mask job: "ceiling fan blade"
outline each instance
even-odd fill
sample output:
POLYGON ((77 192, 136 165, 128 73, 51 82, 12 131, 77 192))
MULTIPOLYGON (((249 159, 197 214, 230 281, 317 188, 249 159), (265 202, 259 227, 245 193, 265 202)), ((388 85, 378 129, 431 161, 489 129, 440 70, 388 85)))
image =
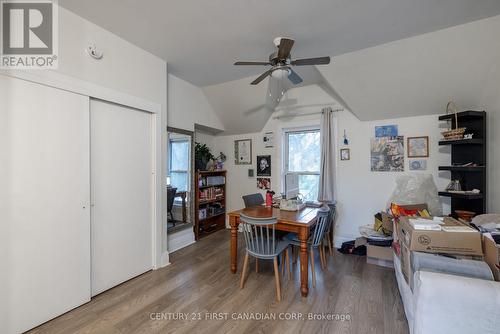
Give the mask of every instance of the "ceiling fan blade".
POLYGON ((295 85, 300 84, 303 80, 296 72, 291 69, 289 70, 291 71, 288 77, 289 80, 295 85))
POLYGON ((233 64, 235 65, 272 65, 271 63, 267 62, 260 62, 244 61, 238 61, 233 64))
POLYGON ((281 59, 285 59, 289 57, 290 55, 291 50, 294 44, 294 40, 289 39, 285 38, 280 39, 280 43, 278 51, 278 58, 281 59))
POLYGON ((250 85, 256 85, 258 84, 268 76, 272 73, 272 69, 269 70, 265 72, 256 79, 250 83, 252 84, 250 85))
POLYGON ((330 62, 330 57, 320 57, 316 58, 311 58, 301 59, 295 60, 291 62, 291 65, 297 66, 312 65, 322 65, 329 64, 330 62))

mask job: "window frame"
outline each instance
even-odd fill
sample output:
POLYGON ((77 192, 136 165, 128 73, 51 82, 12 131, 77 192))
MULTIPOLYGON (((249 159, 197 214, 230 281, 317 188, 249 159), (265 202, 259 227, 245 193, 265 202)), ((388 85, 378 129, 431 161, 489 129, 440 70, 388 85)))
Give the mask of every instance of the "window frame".
POLYGON ((173 139, 169 139, 168 142, 169 147, 168 148, 168 171, 167 176, 171 178, 171 174, 173 173, 182 174, 180 173, 185 174, 186 180, 187 180, 186 189, 185 191, 189 192, 191 188, 191 184, 190 171, 189 167, 191 163, 191 149, 190 140, 187 138, 175 138, 173 139), (172 167, 172 144, 174 143, 187 143, 188 151, 187 159, 188 157, 187 164, 188 168, 185 170, 173 170, 172 167))
MULTIPOLYGON (((282 130, 282 143, 283 141, 282 150, 282 192, 286 194, 287 190, 286 180, 286 176, 293 174, 300 176, 301 175, 314 175, 320 177, 321 170, 315 171, 289 171, 289 135, 292 133, 298 133, 317 132, 321 133, 320 125, 311 125, 311 126, 288 128, 282 130)), ((320 144, 320 151, 321 149, 321 142, 320 144)))

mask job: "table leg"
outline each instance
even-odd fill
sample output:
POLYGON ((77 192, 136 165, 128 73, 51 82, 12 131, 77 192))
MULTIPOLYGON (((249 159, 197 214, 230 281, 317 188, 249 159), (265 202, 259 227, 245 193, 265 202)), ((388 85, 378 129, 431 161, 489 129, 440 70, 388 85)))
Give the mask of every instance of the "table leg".
POLYGON ((307 242, 309 234, 309 228, 301 228, 298 235, 300 242, 300 265, 301 287, 301 293, 303 297, 307 297, 308 293, 308 248, 307 242))
POLYGON ((183 193, 181 197, 182 201, 182 218, 184 225, 187 221, 187 217, 186 202, 186 193, 183 193))
POLYGON ((232 273, 236 273, 237 271, 237 245, 238 223, 238 218, 234 217, 230 217, 231 235, 231 244, 230 251, 231 261, 230 268, 232 273))

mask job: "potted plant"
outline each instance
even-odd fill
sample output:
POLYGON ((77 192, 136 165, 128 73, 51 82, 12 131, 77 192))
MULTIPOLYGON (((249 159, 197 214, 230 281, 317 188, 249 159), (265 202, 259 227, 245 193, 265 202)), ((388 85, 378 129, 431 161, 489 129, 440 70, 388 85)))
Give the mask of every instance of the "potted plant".
POLYGON ((197 142, 195 142, 195 166, 196 170, 206 170, 208 162, 215 159, 214 155, 211 153, 210 149, 206 144, 202 144, 197 142))

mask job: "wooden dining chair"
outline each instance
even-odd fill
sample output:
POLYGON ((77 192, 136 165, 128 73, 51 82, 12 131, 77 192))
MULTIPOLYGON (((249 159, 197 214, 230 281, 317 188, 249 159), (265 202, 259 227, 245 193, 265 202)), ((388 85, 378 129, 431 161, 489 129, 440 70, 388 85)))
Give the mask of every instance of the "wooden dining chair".
MULTIPOLYGON (((330 203, 332 204, 328 204, 328 206, 330 210, 330 212, 328 220, 328 224, 325 230, 325 236, 323 241, 323 245, 328 248, 330 257, 331 256, 333 256, 333 233, 335 226, 336 218, 337 216, 336 203, 330 203)), ((326 257, 324 258, 325 262, 326 262, 326 257)), ((325 252, 322 253, 325 254, 325 252)))
POLYGON ((291 275, 288 253, 288 241, 280 240, 276 239, 275 226, 278 220, 275 218, 255 218, 246 216, 241 213, 240 219, 246 247, 246 252, 240 282, 240 288, 243 289, 246 277, 246 273, 248 268, 249 257, 251 256, 256 259, 273 260, 275 277, 275 281, 277 293, 277 301, 281 302, 281 290, 278 263, 278 256, 285 251, 286 261, 282 261, 283 265, 287 264, 289 275, 291 275))
MULTIPOLYGON (((314 249, 318 249, 320 257, 321 265, 322 269, 326 269, 326 262, 324 254, 323 242, 330 214, 330 208, 323 207, 319 209, 317 216, 317 222, 311 231, 308 241, 309 251, 309 256, 311 265, 312 279, 313 283, 313 287, 316 287, 315 265, 314 258, 314 249)), ((291 233, 284 237, 288 240, 289 244, 295 247, 300 247, 300 241, 296 233, 291 233)))

